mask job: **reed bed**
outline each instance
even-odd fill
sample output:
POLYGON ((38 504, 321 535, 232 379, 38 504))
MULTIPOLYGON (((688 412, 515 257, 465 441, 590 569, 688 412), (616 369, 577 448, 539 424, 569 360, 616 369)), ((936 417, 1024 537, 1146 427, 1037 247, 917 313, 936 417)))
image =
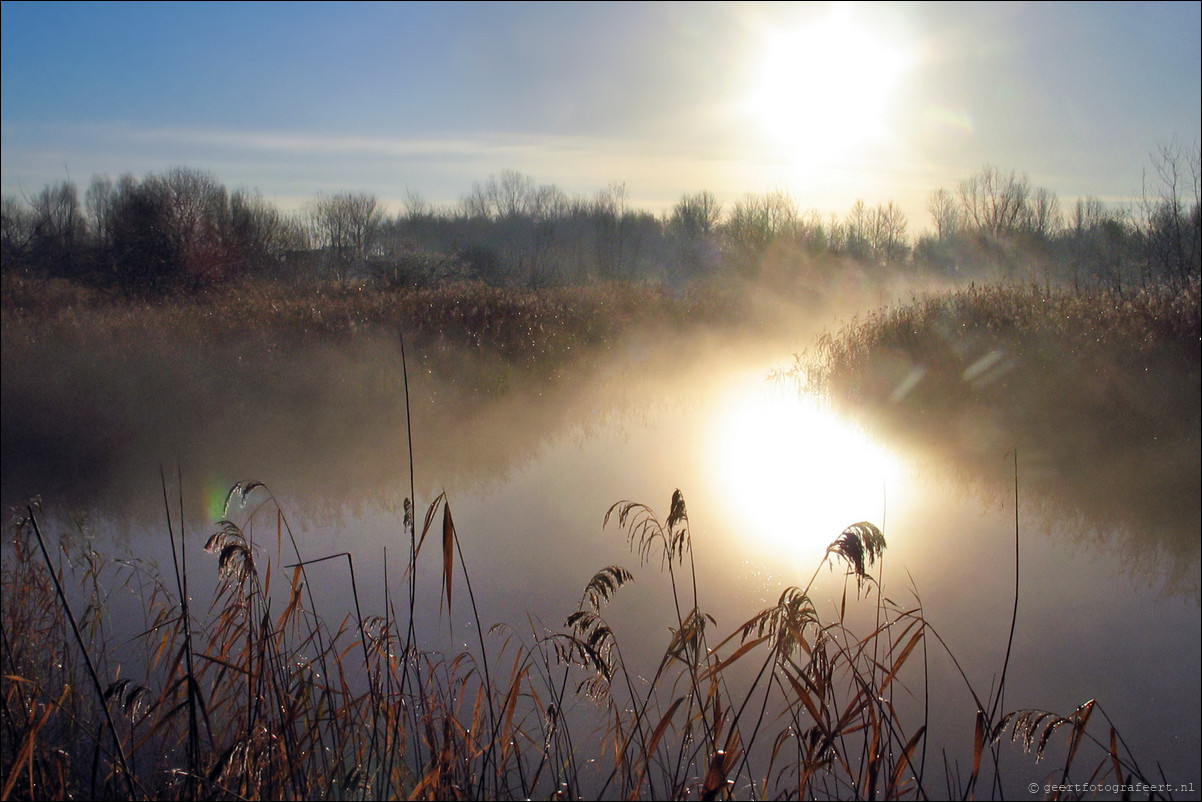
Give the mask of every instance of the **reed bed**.
MULTIPOLYGON (((940 391, 947 392, 946 382, 964 379, 976 360, 1003 349, 1016 358, 1058 360, 1061 366, 1083 363, 1090 369, 1102 369, 1099 360, 1144 359, 1158 353, 1191 356, 1196 364, 1202 331, 1199 280, 1180 286, 1156 285, 1127 294, 1100 291, 1084 294, 1034 286, 988 285, 913 299, 910 303, 883 308, 821 337, 815 352, 807 360, 799 357, 794 376, 800 380, 861 401, 880 401, 869 382, 885 360, 901 358, 942 382, 940 391)), ((988 383, 989 374, 982 371, 967 377, 981 376, 978 388, 988 383)), ((892 396, 897 386, 889 386, 885 396, 892 396)))
MULTIPOLYGON (((1057 764, 1045 774, 1059 783, 1150 783, 1095 699, 1061 712, 1002 708, 1010 652, 986 694, 959 670, 971 707, 964 711, 968 764, 944 763, 929 736, 931 660, 955 660, 915 590, 912 604, 899 604, 881 587, 885 534, 871 522, 854 523, 835 537, 809 583, 780 590, 778 602, 719 632, 694 571, 694 546, 684 494, 674 493, 664 516, 642 503, 621 501, 602 522, 627 540, 638 567, 604 566, 588 581, 560 627, 484 622, 471 582, 471 536, 461 538, 445 495, 418 510, 412 486, 398 528, 399 570, 385 574, 382 610, 363 611, 353 553, 308 554, 270 490, 256 481, 234 485, 200 555, 184 542, 182 506, 162 479, 164 534, 173 555, 168 569, 109 557, 63 532, 47 531, 43 510, 31 503, 15 521, 3 546, 0 621, 0 799, 622 799, 972 798, 1004 795, 1000 753, 1007 742, 1057 764), (662 653, 649 664, 623 650, 623 635, 606 620, 608 606, 638 571, 666 583, 673 626, 662 653), (453 648, 444 633, 420 626, 434 608, 470 610, 475 643, 453 648), (345 608, 319 609, 310 575, 317 562, 344 573, 351 596, 345 608), (826 564, 844 569, 841 603, 834 614, 822 613, 814 602, 813 583, 826 564), (116 587, 138 599, 143 620, 131 639, 109 619, 107 601, 116 587), (216 566, 217 582, 203 606, 194 588, 200 558, 216 566)), ((628 314, 672 320, 717 314, 646 289, 605 286, 538 296, 479 287, 391 295, 330 288, 322 302, 275 288, 178 306, 150 307, 71 296, 42 309, 46 295, 5 283, 5 342, 102 329, 134 338, 164 326, 169 333, 265 328, 294 335, 352 333, 358 325, 384 325, 535 361, 570 348, 603 345, 628 314)), ((921 317, 935 331, 963 323, 943 300, 886 315, 848 340, 826 340, 831 379, 896 340, 906 346, 921 317)), ((1044 303, 1041 320, 1085 341, 1069 301, 973 292, 968 297, 993 305, 998 328, 1044 303)), ((1123 309, 1125 325, 1157 333, 1162 315, 1123 309)))
POLYGON ((630 329, 641 326, 674 327, 723 325, 731 320, 735 294, 712 287, 700 287, 687 294, 674 295, 657 286, 616 282, 536 291, 497 287, 479 283, 449 283, 422 289, 390 289, 373 285, 308 284, 295 286, 277 282, 249 282, 177 300, 146 301, 128 298, 59 281, 35 281, 6 273, 0 293, 6 348, 53 336, 68 346, 73 338, 84 341, 103 336, 118 344, 124 339, 142 342, 157 337, 166 342, 229 342, 271 349, 312 341, 329 342, 370 330, 401 331, 418 346, 430 345, 461 353, 489 353, 523 366, 555 366, 591 349, 603 348, 630 329))
POLYGON ((1202 321, 1198 280, 1179 286, 1156 286, 1132 293, 1070 293, 1038 287, 978 286, 879 310, 820 337, 815 351, 798 356, 792 368, 777 377, 806 391, 828 394, 886 440, 924 455, 924 461, 941 463, 966 486, 982 487, 992 497, 1009 493, 1001 454, 1014 449, 1030 461, 1033 490, 1027 503, 1046 505, 1049 519, 1072 512, 1093 525, 1068 524, 1076 531, 1121 532, 1133 564, 1146 563, 1150 543, 1166 556, 1156 570, 1172 576, 1172 586, 1198 596, 1199 527, 1202 516, 1197 492, 1202 426, 1202 321))
POLYGON ((1000 708, 1007 667, 985 696, 962 674, 976 709, 964 713, 973 735, 971 767, 948 768, 929 752, 926 711, 928 663, 945 645, 919 602, 899 606, 881 591, 879 565, 887 544, 883 531, 867 521, 851 525, 834 539, 809 584, 782 590, 778 601, 725 634, 716 633, 693 567, 693 543, 684 496, 677 490, 663 518, 645 504, 623 501, 611 507, 604 524, 625 536, 642 572, 656 570, 671 592, 673 628, 657 665, 641 665, 606 619, 606 607, 637 575, 623 566, 604 566, 589 580, 559 629, 498 624, 485 631, 466 564, 471 544, 457 532, 448 499, 437 497, 419 521, 408 502, 402 524, 409 558, 385 590, 385 609, 367 616, 360 608, 354 554, 306 555, 267 487, 252 482, 235 485, 203 549, 219 572, 207 611, 193 601, 195 565, 164 482, 165 534, 172 548, 171 570, 159 572, 133 561, 113 561, 44 528, 42 511, 32 503, 12 528, 4 551, 0 795, 5 799, 561 799, 975 798, 1001 794, 997 754, 1008 738, 1040 758, 1047 752, 1063 764, 1048 775, 1062 782, 1147 782, 1099 703, 1090 700, 1066 714, 1000 708), (121 584, 144 603, 145 624, 134 637, 141 663, 121 663, 103 596, 121 584), (446 651, 438 633, 418 629, 419 606, 470 609, 477 637, 472 647, 446 651), (344 567, 351 609, 318 610, 308 573, 317 561, 344 567), (841 606, 833 616, 821 615, 810 594, 813 581, 826 563, 845 569, 841 606), (436 574, 438 599, 418 597, 418 572, 436 574))

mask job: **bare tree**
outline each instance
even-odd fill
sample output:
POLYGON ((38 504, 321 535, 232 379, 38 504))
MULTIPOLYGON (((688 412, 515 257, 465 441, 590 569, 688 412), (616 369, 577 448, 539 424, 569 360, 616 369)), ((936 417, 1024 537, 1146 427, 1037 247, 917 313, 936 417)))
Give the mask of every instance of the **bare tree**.
POLYGON ((978 174, 960 183, 959 190, 962 211, 968 224, 975 230, 1000 238, 1015 232, 1024 220, 1027 213, 1027 205, 1031 190, 1027 176, 1019 176, 1012 170, 1005 174, 995 167, 987 166, 978 174))
POLYGON ((926 207, 931 216, 936 229, 936 235, 939 240, 945 240, 955 235, 959 230, 961 223, 961 212, 955 196, 945 188, 940 188, 929 195, 926 207))
POLYGON ((882 264, 899 263, 905 260, 907 253, 906 235, 907 221, 905 215, 897 205, 891 201, 886 204, 879 204, 870 216, 869 243, 875 260, 882 264))
POLYGON ((1122 290, 1124 282, 1132 278, 1132 269, 1137 263, 1136 230, 1126 212, 1120 209, 1108 210, 1100 199, 1086 196, 1076 201, 1069 215, 1066 228, 1060 232, 1060 240, 1068 247, 1062 258, 1074 290, 1080 291, 1088 284, 1099 283, 1116 292, 1122 290))
POLYGON ((105 249, 103 260, 110 278, 125 292, 141 295, 158 295, 184 287, 187 278, 180 240, 172 231, 173 221, 169 212, 165 189, 161 182, 150 180, 140 182, 127 173, 120 178, 107 201, 109 208, 103 219, 107 220, 104 237, 105 249))
POLYGON ((500 218, 515 218, 529 212, 531 199, 534 193, 534 180, 530 177, 509 168, 501 172, 499 179, 490 176, 488 184, 488 193, 492 201, 492 207, 500 218))
POLYGON ((1104 205, 1101 200, 1095 197, 1089 196, 1077 200, 1070 215, 1069 226, 1075 234, 1080 235, 1095 229, 1103 223, 1106 218, 1104 205))
POLYGON ((534 195, 536 191, 534 181, 531 177, 511 169, 505 169, 499 176, 491 174, 485 183, 473 182, 472 191, 461 199, 461 211, 467 218, 480 218, 495 219, 512 218, 530 213, 534 195))
POLYGON ((709 236, 714 232, 721 216, 721 205, 711 192, 703 191, 696 193, 683 195, 675 205, 668 220, 668 226, 677 235, 691 240, 709 236))
POLYGON ((698 193, 682 195, 665 221, 667 232, 675 239, 675 261, 681 271, 673 277, 678 279, 703 272, 710 266, 712 255, 716 251, 714 240, 721 214, 721 206, 711 192, 703 191, 698 193))
POLYGON ((96 244, 103 248, 109 245, 107 238, 112 225, 112 216, 115 210, 116 194, 117 190, 111 178, 107 176, 95 175, 92 179, 91 183, 85 194, 85 207, 89 228, 96 240, 96 244))
POLYGON ((226 239, 229 221, 229 204, 227 191, 210 173, 200 170, 178 167, 159 175, 151 175, 143 181, 144 188, 153 194, 162 205, 165 233, 173 242, 184 264, 184 269, 192 281, 203 284, 222 278, 229 268, 231 260, 226 239))
POLYGON ((434 216, 434 210, 431 204, 423 198, 419 192, 407 188, 406 191, 404 205, 404 218, 408 221, 426 220, 434 216))
POLYGON ((4 196, 0 213, 0 251, 3 268, 6 272, 24 266, 33 240, 34 218, 31 210, 15 196, 4 196))
POLYGON ((763 196, 749 194, 736 201, 722 225, 723 244, 727 252, 727 258, 733 261, 737 268, 748 274, 756 273, 760 268, 760 260, 771 241, 772 236, 769 212, 763 196))
POLYGON ((1036 236, 1045 238, 1054 235, 1061 227, 1063 218, 1060 211, 1059 200, 1054 193, 1041 187, 1035 189, 1030 195, 1026 208, 1024 227, 1036 236))
POLYGON ((729 253, 743 271, 753 273, 759 270, 761 259, 771 244, 779 239, 795 243, 801 227, 801 216, 792 197, 784 190, 777 189, 761 195, 748 194, 736 202, 722 225, 724 241, 729 253))
POLYGON ((1185 282, 1188 277, 1199 273, 1202 250, 1202 216, 1200 212, 1200 176, 1202 172, 1202 161, 1197 141, 1189 152, 1174 139, 1159 148, 1151 157, 1155 183, 1151 189, 1148 185, 1148 177, 1145 170, 1143 195, 1140 205, 1149 269, 1174 282, 1185 282))
POLYGON ((269 273, 280 266, 288 252, 303 249, 307 244, 297 221, 281 212, 257 193, 250 193, 239 190, 230 195, 229 227, 228 238, 232 255, 236 259, 241 272, 260 273, 269 273))
POLYGON ((871 239, 872 219, 872 214, 862 199, 857 199, 847 216, 844 225, 844 251, 853 258, 859 260, 868 260, 872 249, 871 239))
POLYGON ((86 224, 75 185, 67 180, 56 185, 46 187, 31 200, 32 222, 31 256, 38 267, 56 275, 76 276, 80 268, 86 233, 86 224))
POLYGON ((797 245, 804 248, 813 254, 818 254, 828 250, 831 244, 830 233, 822 221, 821 215, 815 210, 810 210, 799 215, 796 221, 794 237, 797 245))
POLYGON ((767 193, 764 197, 764 202, 767 213, 767 222, 770 239, 785 237, 792 239, 796 233, 799 216, 799 210, 793 198, 787 191, 778 188, 767 193))
POLYGON ((493 215, 492 200, 486 187, 474 180, 471 192, 461 197, 459 211, 463 217, 470 220, 477 219, 491 219, 493 215))
POLYGON ((533 232, 531 274, 531 284, 538 285, 546 282, 551 252, 555 245, 561 222, 569 213, 570 203, 568 198, 556 185, 544 184, 530 192, 528 198, 528 210, 533 222, 533 232))
POLYGON ((331 265, 341 284, 346 286, 350 272, 357 264, 361 265, 368 256, 372 240, 383 220, 383 210, 374 195, 344 192, 329 196, 322 196, 312 203, 309 212, 310 220, 319 246, 327 251, 331 260, 331 265))
POLYGON ((628 195, 625 182, 615 182, 596 194, 591 209, 596 229, 595 245, 598 268, 603 277, 616 279, 622 278, 623 252, 625 242, 628 195))

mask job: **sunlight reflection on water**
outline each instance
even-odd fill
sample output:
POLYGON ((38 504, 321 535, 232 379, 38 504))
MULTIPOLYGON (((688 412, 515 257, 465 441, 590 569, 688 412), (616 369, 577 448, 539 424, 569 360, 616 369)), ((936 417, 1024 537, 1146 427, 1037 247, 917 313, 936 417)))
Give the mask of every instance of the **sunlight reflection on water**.
POLYGON ((886 487, 899 471, 896 457, 862 431, 841 419, 823 399, 799 396, 793 389, 762 381, 734 381, 718 402, 709 437, 711 442, 710 476, 725 498, 724 513, 739 524, 742 536, 756 540, 761 547, 796 562, 811 562, 844 527, 864 519, 883 526, 886 487))
MULTIPOLYGON (((913 476, 913 456, 882 447, 818 399, 797 397, 795 389, 766 381, 777 346, 722 350, 709 342, 691 353, 673 349, 669 366, 655 360, 654 348, 583 381, 522 387, 477 406, 456 404, 450 390, 415 380, 418 493, 419 517, 437 491, 446 490, 478 598, 484 623, 561 627, 589 577, 604 565, 626 565, 638 574, 606 610, 633 662, 654 669, 673 622, 658 565, 640 566, 618 526, 601 526, 608 506, 624 499, 650 504, 662 519, 673 491, 680 487, 688 504, 703 610, 713 613, 723 636, 819 568, 827 545, 848 525, 865 519, 882 527, 888 541, 883 586, 904 605, 917 597, 978 688, 988 689, 1001 664, 1013 596, 1013 495, 997 497, 957 489, 937 476, 913 476)), ((1024 465, 1021 512, 1022 594, 1007 702, 1067 712, 1090 696, 1103 700, 1139 753, 1181 772, 1198 764, 1199 607, 1195 596, 1176 599, 1166 588, 1164 566, 1149 557, 1148 570, 1132 570, 1133 554, 1074 518, 1057 530, 1027 489, 1040 472, 1024 465)), ((198 492, 185 500, 194 598, 207 604, 213 591, 214 558, 196 552, 218 516, 230 484, 216 477, 263 480, 279 497, 307 559, 352 551, 365 612, 385 610, 385 586, 397 595, 407 543, 400 522, 400 500, 409 493, 402 408, 389 395, 287 408, 291 429, 328 434, 328 441, 302 441, 313 454, 299 459, 283 435, 235 438, 217 454, 191 453, 180 480, 198 492)), ((131 459, 119 475, 147 475, 144 528, 103 519, 112 495, 97 495, 93 527, 170 567, 158 476, 131 459)), ((931 725, 938 745, 971 743, 973 708, 948 661, 931 648, 931 687, 941 689, 931 725)), ((335 622, 345 615, 347 578, 343 562, 329 561, 312 569, 318 611, 335 622)), ((447 633, 450 614, 442 612, 436 548, 422 554, 419 616, 429 616, 425 633, 447 633)), ((841 600, 842 568, 819 573, 814 601, 825 615, 841 600)), ((256 542, 279 564, 275 510, 264 504, 256 542)), ((377 364, 373 352, 340 369, 356 380, 377 364)), ((462 587, 456 585, 455 630, 468 632, 462 587)), ((999 449, 994 461, 1008 489, 1009 463, 999 449)), ((152 469, 174 453, 162 447, 145 460, 152 469)), ((262 490, 247 509, 233 511, 243 521, 266 495, 262 490)), ((1196 557, 1183 570, 1197 579, 1196 557)))

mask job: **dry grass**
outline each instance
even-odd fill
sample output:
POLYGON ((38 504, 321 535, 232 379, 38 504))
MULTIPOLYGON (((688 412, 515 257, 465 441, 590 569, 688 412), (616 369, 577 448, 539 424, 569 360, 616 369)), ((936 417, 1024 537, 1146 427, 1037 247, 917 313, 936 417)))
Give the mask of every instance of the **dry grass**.
POLYGON ((716 325, 730 321, 732 294, 701 287, 687 296, 676 297, 655 286, 618 283, 533 291, 461 283, 416 290, 393 290, 377 287, 344 287, 336 284, 293 286, 277 283, 245 283, 176 301, 138 301, 57 281, 36 281, 5 273, 0 294, 0 306, 7 348, 53 336, 64 347, 101 337, 119 343, 157 337, 168 343, 253 343, 270 350, 316 340, 329 342, 370 330, 400 331, 418 346, 498 355, 514 365, 555 367, 591 349, 603 347, 634 327, 716 325))
MULTIPOLYGON (((1202 424, 1199 283, 1183 287, 1155 288, 1124 296, 1106 293, 1080 295, 1003 286, 982 287, 916 300, 906 305, 882 310, 822 337, 815 352, 799 357, 788 378, 808 389, 831 393, 843 409, 854 410, 885 440, 938 460, 967 484, 988 487, 991 495, 1009 492, 1002 454, 1016 449, 1027 461, 1034 490, 1028 502, 1046 507, 1049 518, 1071 511, 1098 532, 1154 533, 1159 548, 1173 557, 1164 566, 1175 574, 1171 584, 1197 596, 1198 533, 1202 517, 1197 490, 1202 424)), ((1131 541, 1132 563, 1146 549, 1131 541)))
POLYGON ((220 570, 208 612, 190 608, 189 559, 166 511, 175 567, 168 576, 105 558, 42 531, 41 512, 31 505, 6 542, 3 573, 2 798, 8 799, 91 798, 254 799, 401 798, 434 799, 603 798, 641 799, 969 797, 995 788, 996 746, 1007 734, 1040 757, 1053 739, 1065 739, 1063 777, 1118 782, 1143 777, 1112 726, 1096 724, 1102 706, 1091 700, 1064 717, 1026 710, 1000 714, 994 697, 982 697, 964 680, 977 704, 973 766, 964 774, 927 767, 927 721, 907 718, 896 698, 925 695, 928 649, 943 645, 919 603, 905 609, 887 599, 872 571, 886 548, 884 533, 867 521, 849 527, 831 543, 826 560, 847 567, 842 607, 832 619, 819 615, 807 586, 786 588, 776 605, 753 615, 723 638, 713 637, 692 569, 693 547, 684 497, 677 491, 663 520, 647 505, 621 501, 606 518, 624 532, 642 564, 658 564, 671 587, 676 625, 653 675, 628 661, 604 608, 636 575, 619 565, 603 568, 588 582, 562 630, 520 632, 504 624, 483 633, 461 542, 445 497, 430 505, 420 525, 407 515, 410 552, 404 579, 415 582, 427 535, 441 535, 439 606, 466 603, 451 588, 465 586, 479 636, 476 646, 450 655, 437 650, 435 634, 414 630, 417 598, 364 618, 350 554, 305 557, 266 487, 253 483, 236 485, 205 548, 220 570), (143 598, 147 625, 135 639, 145 660, 124 677, 98 591, 121 583, 143 598), (308 565, 345 558, 354 609, 333 611, 334 625, 315 607, 309 588, 308 565), (90 602, 78 620, 60 583, 83 587, 90 602), (874 622, 865 633, 852 631, 855 607, 866 608, 874 622))
MULTIPOLYGON (((384 610, 363 615, 352 554, 305 555, 270 492, 258 483, 236 485, 205 547, 220 576, 206 611, 193 608, 188 580, 195 576, 164 481, 164 510, 173 563, 165 573, 137 561, 110 560, 77 540, 43 531, 40 510, 31 504, 4 545, 0 655, 0 798, 9 799, 98 798, 226 799, 809 798, 965 798, 1000 794, 998 749, 1007 736, 1033 753, 1062 755, 1064 781, 1121 782, 1146 779, 1095 700, 1065 715, 999 708, 1007 667, 987 696, 960 672, 975 709, 964 710, 973 764, 959 768, 928 761, 928 664, 933 652, 952 656, 918 600, 906 607, 889 600, 873 572, 886 548, 884 533, 867 521, 852 525, 834 539, 824 560, 847 568, 841 606, 833 617, 819 614, 808 585, 782 589, 777 604, 718 634, 693 570, 693 544, 684 496, 675 492, 664 518, 644 503, 619 502, 605 518, 625 534, 641 565, 657 567, 672 596, 672 631, 661 655, 649 667, 623 652, 621 634, 606 621, 606 606, 637 574, 618 565, 601 568, 584 587, 577 607, 555 631, 501 624, 484 633, 465 558, 470 556, 444 496, 430 504, 420 522, 408 501, 403 527, 409 543, 398 595, 385 578, 384 610), (477 635, 473 647, 442 651, 440 634, 418 629, 419 609, 470 605, 477 635), (344 558, 354 609, 319 610, 310 592, 309 566, 326 561, 341 570, 344 558), (144 621, 129 644, 106 617, 106 596, 115 586, 138 597, 144 621), (421 551, 436 551, 438 600, 416 595, 421 551)), ((183 306, 150 307, 81 295, 69 288, 30 288, 5 281, 3 308, 6 344, 48 336, 229 336, 231 330, 282 337, 352 334, 357 326, 389 325, 436 343, 439 337, 525 361, 604 343, 615 330, 647 315, 671 322, 715 313, 642 289, 606 286, 540 296, 476 287, 392 295, 328 289, 319 302, 298 291, 251 288, 183 306)), ((830 384, 850 388, 886 353, 923 343, 928 364, 946 360, 961 382, 969 349, 1000 335, 1018 343, 1034 327, 1083 350, 1120 327, 1137 355, 1165 339, 1197 338, 1197 286, 1191 298, 1147 297, 1125 304, 986 289, 887 312, 825 346, 830 384)))
POLYGON ((304 472, 336 476, 306 483, 307 510, 340 503, 352 487, 357 497, 376 496, 394 479, 387 464, 399 402, 398 334, 403 335, 422 411, 443 419, 418 432, 428 443, 443 437, 445 428, 478 428, 492 446, 469 466, 439 466, 437 481, 456 482, 458 470, 476 482, 494 477, 531 451, 530 441, 496 422, 496 411, 525 397, 565 399, 589 386, 637 343, 673 341, 677 331, 729 325, 717 292, 673 297, 655 288, 610 284, 533 293, 465 283, 415 291, 246 283, 210 294, 153 303, 112 296, 60 282, 36 282, 6 273, 0 280, 0 321, 3 333, 3 496, 10 505, 34 494, 51 495, 77 507, 103 497, 109 510, 130 508, 113 497, 143 486, 146 466, 182 458, 223 470, 264 477, 272 468, 243 464, 275 451, 277 463, 304 466, 304 472), (215 454, 221 442, 235 444, 236 457, 215 454), (351 469, 331 473, 324 466, 335 461, 351 469))
POLYGON ((990 349, 1005 348, 1026 356, 1054 346, 1058 357, 1070 360, 1090 360, 1101 352, 1112 358, 1116 350, 1146 354, 1167 349, 1178 349, 1197 356, 1202 324, 1197 280, 1183 287, 1156 286, 1127 296, 1109 293, 1076 294, 1046 289, 991 285, 918 299, 905 305, 882 309, 821 338, 808 378, 827 389, 846 394, 866 394, 861 400, 873 400, 864 382, 873 372, 874 363, 898 351, 940 378, 962 378, 975 359, 988 355, 990 349))

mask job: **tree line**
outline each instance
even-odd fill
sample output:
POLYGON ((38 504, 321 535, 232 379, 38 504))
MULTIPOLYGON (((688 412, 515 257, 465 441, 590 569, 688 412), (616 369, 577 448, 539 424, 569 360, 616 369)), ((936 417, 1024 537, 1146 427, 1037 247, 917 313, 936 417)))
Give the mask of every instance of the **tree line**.
POLYGON ((540 287, 608 281, 651 281, 675 287, 725 272, 750 278, 808 271, 906 271, 972 280, 1009 280, 1117 290, 1159 282, 1182 283, 1198 276, 1202 241, 1199 208, 1199 155, 1172 142, 1152 154, 1142 196, 1118 207, 1087 196, 1065 209, 1050 190, 1032 186, 1025 175, 988 166, 951 188, 938 188, 927 197, 932 230, 911 241, 905 214, 892 202, 870 206, 858 200, 844 216, 805 211, 784 191, 745 195, 727 208, 709 191, 683 194, 670 211, 658 216, 632 207, 624 184, 613 184, 589 197, 570 197, 558 188, 509 169, 475 184, 456 204, 440 209, 409 192, 399 213, 392 214, 371 194, 346 192, 316 197, 300 212, 283 212, 257 193, 227 190, 209 172, 181 167, 142 177, 95 177, 81 199, 77 187, 67 180, 26 198, 4 197, 0 237, 3 271, 73 280, 137 295, 189 292, 241 280, 370 282, 389 287, 419 287, 450 280, 475 280, 497 285, 540 287))

